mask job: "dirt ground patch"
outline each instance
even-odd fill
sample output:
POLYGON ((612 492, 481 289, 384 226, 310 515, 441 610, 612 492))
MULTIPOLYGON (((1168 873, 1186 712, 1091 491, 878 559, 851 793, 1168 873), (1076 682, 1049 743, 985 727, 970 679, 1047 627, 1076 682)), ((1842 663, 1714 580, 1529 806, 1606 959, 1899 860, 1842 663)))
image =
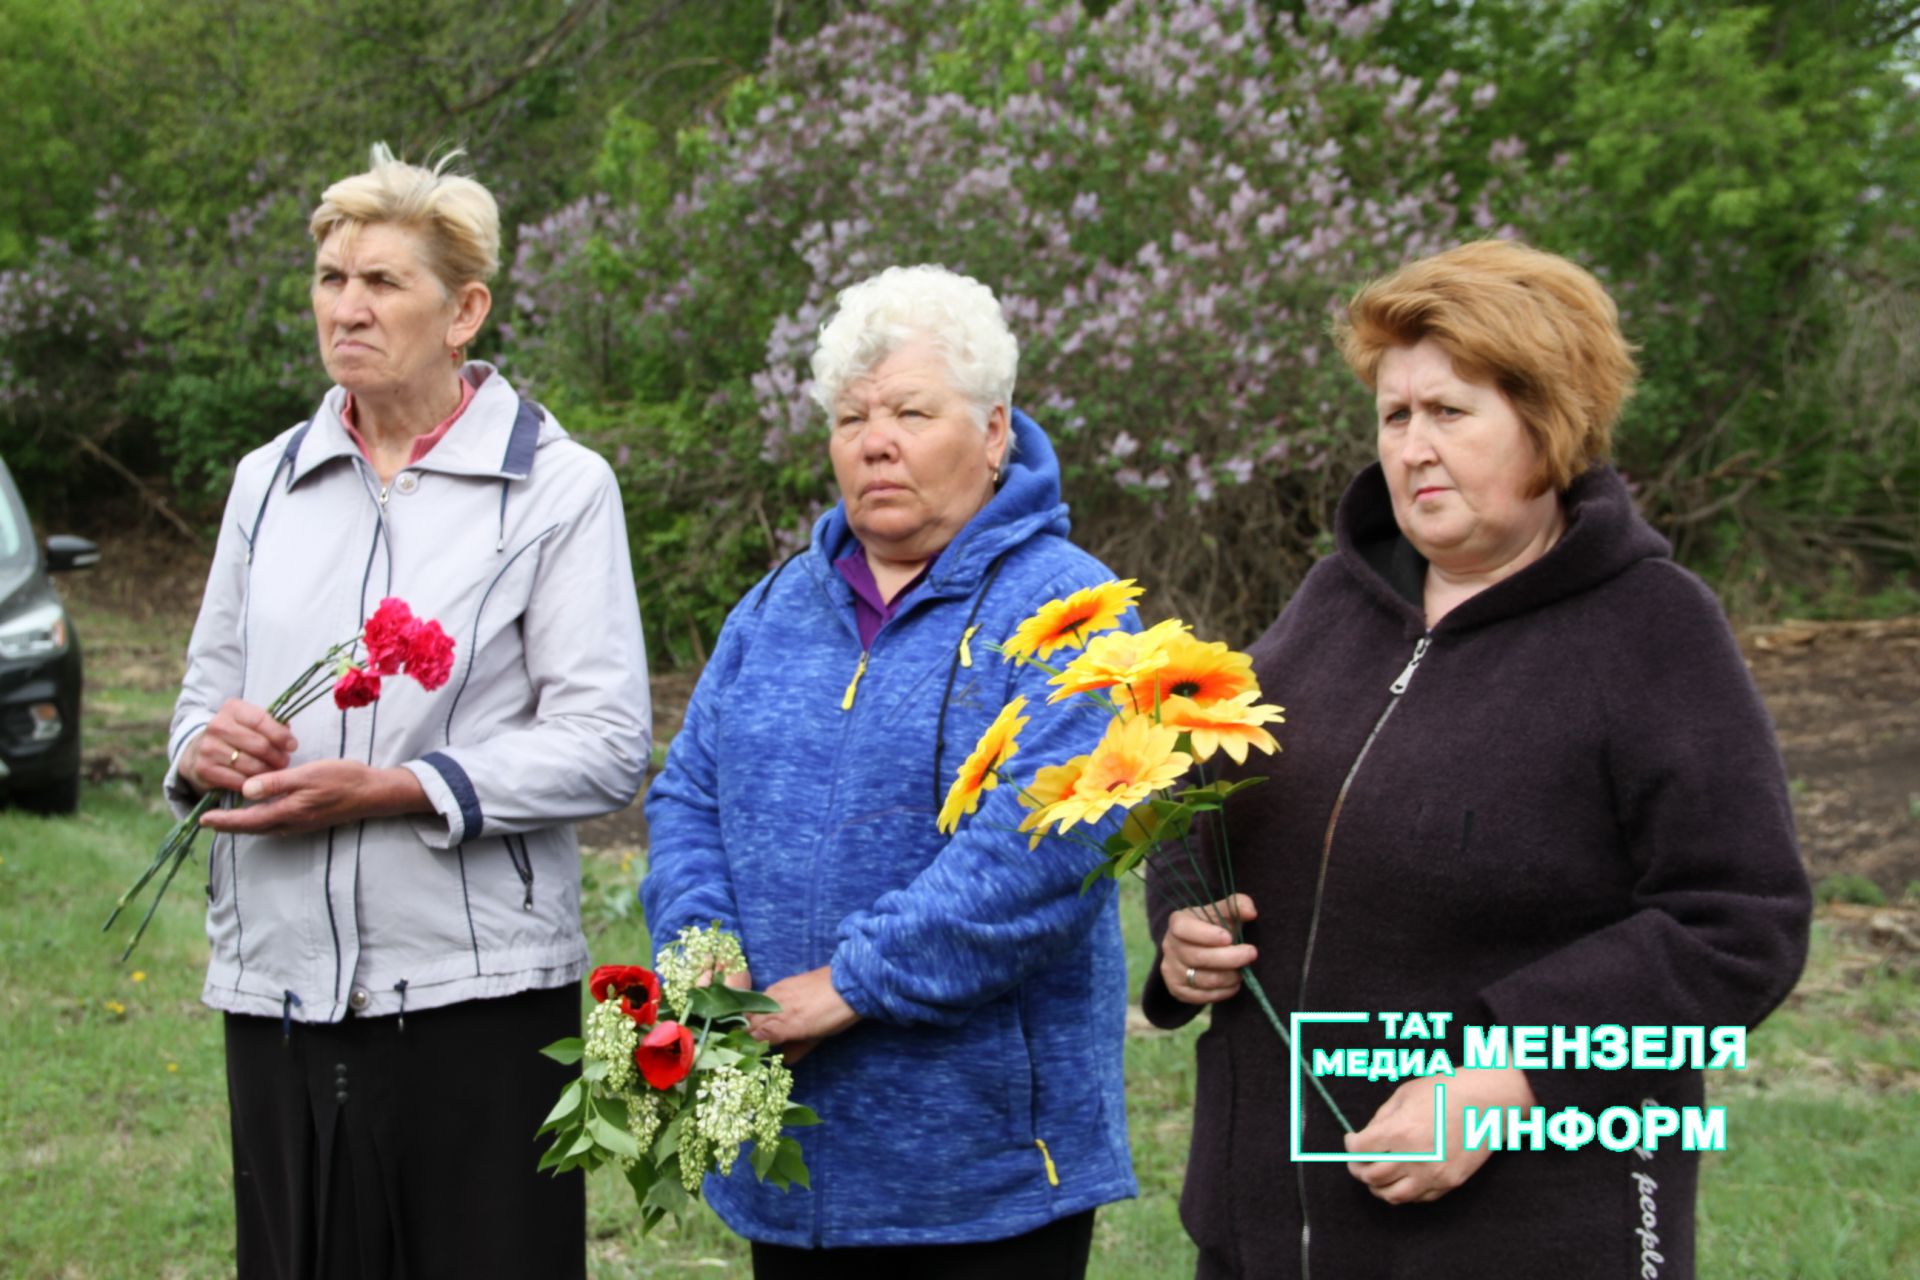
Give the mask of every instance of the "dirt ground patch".
MULTIPOLYGON (((1881 621, 1825 623, 1792 622, 1747 630, 1740 638, 1752 672, 1779 729, 1804 856, 1815 882, 1840 874, 1864 876, 1892 900, 1920 880, 1920 616, 1881 621)), ((173 687, 206 572, 208 551, 153 534, 98 531, 104 554, 100 571, 69 576, 62 586, 81 609, 128 624, 94 628, 86 634, 91 685, 154 690, 173 687)), ((652 678, 656 739, 666 743, 678 729, 696 677, 689 672, 666 672, 652 678)), ((637 803, 627 811, 583 825, 582 842, 592 847, 632 849, 645 846, 645 822, 637 803)), ((112 754, 112 743, 95 743, 89 753, 112 754)))
POLYGON ((1892 899, 1920 880, 1920 616, 1882 621, 1826 623, 1793 622, 1749 631, 1742 638, 1750 666, 1775 721, 1787 767, 1802 848, 1815 882, 1836 874, 1864 875, 1892 899))

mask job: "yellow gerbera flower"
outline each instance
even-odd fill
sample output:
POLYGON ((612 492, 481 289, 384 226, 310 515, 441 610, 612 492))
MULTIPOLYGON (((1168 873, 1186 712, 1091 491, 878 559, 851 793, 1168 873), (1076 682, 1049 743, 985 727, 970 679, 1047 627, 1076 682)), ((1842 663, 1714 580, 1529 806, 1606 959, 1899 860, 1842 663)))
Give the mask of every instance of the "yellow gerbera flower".
POLYGON ((1130 604, 1145 592, 1129 579, 1108 582, 1076 591, 1065 598, 1050 601, 1020 625, 1002 647, 1004 658, 1019 660, 1030 658, 1047 659, 1055 650, 1065 647, 1083 647, 1094 634, 1112 629, 1130 604))
POLYGON ((1252 672, 1250 655, 1229 650, 1222 641, 1202 642, 1183 632, 1168 639, 1161 648, 1167 661, 1140 677, 1126 682, 1132 697, 1118 700, 1131 704, 1127 710, 1150 715, 1155 707, 1174 697, 1184 697, 1203 707, 1258 689, 1252 672))
POLYGON ((1070 794, 1091 758, 1087 754, 1072 758, 1062 765, 1042 767, 1019 796, 1020 804, 1034 810, 1019 824, 1018 831, 1033 831, 1030 841, 1030 850, 1037 846, 1043 835, 1049 809, 1070 794))
POLYGON ((1188 697, 1176 695, 1165 699, 1160 710, 1160 724, 1189 734, 1194 756, 1204 762, 1223 749, 1238 765, 1245 762, 1249 747, 1256 747, 1270 755, 1280 750, 1278 743, 1262 725, 1284 722, 1283 708, 1273 705, 1252 705, 1261 693, 1254 689, 1204 707, 1188 697))
POLYGON ((1094 823, 1115 807, 1128 809, 1147 798, 1153 791, 1170 786, 1188 769, 1193 759, 1186 753, 1174 750, 1180 731, 1157 724, 1144 716, 1113 722, 1092 754, 1070 793, 1047 808, 1041 826, 1053 824, 1063 834, 1077 822, 1094 823))
POLYGON ((1030 718, 1020 714, 1026 706, 1025 697, 1017 697, 1006 705, 981 737, 972 752, 956 771, 956 779, 950 788, 937 819, 938 830, 945 834, 955 831, 962 816, 977 811, 983 791, 993 789, 998 783, 997 770, 1017 752, 1017 735, 1030 718))
POLYGON ((1112 632, 1096 637, 1079 656, 1048 683, 1061 687, 1047 698, 1050 704, 1080 693, 1094 692, 1146 679, 1168 662, 1166 649, 1171 640, 1183 634, 1187 624, 1177 619, 1169 619, 1141 633, 1112 632))

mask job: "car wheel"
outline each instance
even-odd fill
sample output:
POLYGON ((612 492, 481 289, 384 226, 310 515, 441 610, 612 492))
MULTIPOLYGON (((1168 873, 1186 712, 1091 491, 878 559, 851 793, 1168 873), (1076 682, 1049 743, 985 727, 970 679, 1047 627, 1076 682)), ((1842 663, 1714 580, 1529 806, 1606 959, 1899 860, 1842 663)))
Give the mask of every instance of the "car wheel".
POLYGON ((77 770, 73 775, 42 787, 15 791, 12 796, 16 804, 23 809, 45 814, 72 814, 78 809, 81 781, 77 770))

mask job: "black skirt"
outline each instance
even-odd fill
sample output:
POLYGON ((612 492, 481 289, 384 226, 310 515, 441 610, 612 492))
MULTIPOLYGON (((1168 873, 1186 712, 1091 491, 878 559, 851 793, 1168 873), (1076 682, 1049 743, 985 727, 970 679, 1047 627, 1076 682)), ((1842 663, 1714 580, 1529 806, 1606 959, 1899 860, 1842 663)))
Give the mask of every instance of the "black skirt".
POLYGON ((233 1147, 238 1273, 241 1280, 434 1280, 438 1277, 585 1277, 585 1193, 581 1173, 553 1176, 534 1169, 545 1144, 534 1133, 576 1070, 539 1055, 545 1044, 580 1032, 578 983, 392 1017, 353 1018, 338 1024, 283 1024, 279 1019, 227 1014, 225 1026, 233 1147))

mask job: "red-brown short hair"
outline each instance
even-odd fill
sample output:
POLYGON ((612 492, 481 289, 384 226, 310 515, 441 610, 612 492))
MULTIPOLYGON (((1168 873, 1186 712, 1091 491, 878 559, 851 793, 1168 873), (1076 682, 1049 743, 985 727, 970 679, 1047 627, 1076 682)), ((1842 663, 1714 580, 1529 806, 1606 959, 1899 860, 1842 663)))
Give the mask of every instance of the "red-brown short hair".
POLYGON ((1459 377, 1499 388, 1510 399, 1542 458, 1531 492, 1563 492, 1580 473, 1609 456, 1612 427, 1632 391, 1637 371, 1613 301, 1593 275, 1568 259, 1512 241, 1487 240, 1468 243, 1407 265, 1359 290, 1335 325, 1335 335, 1346 362, 1371 391, 1376 388, 1379 364, 1387 350, 1430 339, 1448 353, 1459 377))

